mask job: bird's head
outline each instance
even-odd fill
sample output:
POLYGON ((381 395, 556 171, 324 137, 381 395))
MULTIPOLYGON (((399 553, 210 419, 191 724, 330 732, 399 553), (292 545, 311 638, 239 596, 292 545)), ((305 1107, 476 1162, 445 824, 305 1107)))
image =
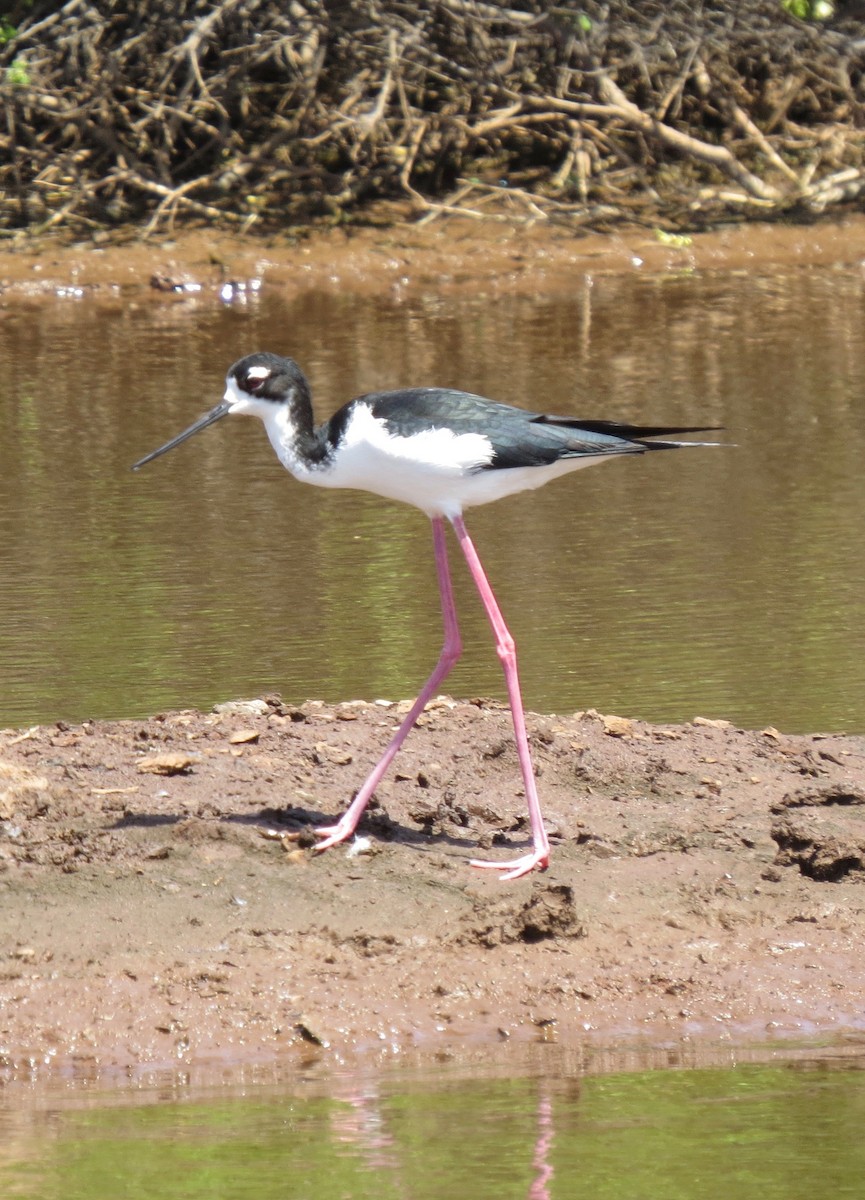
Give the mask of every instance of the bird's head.
POLYGON ((277 407, 290 404, 297 399, 309 406, 309 391, 306 379, 294 360, 267 352, 257 352, 235 362, 227 373, 225 392, 222 401, 181 433, 134 464, 136 470, 171 450, 198 432, 230 414, 254 415, 266 423, 277 407))
POLYGON ((228 412, 252 415, 267 419, 273 411, 273 406, 291 403, 296 396, 308 394, 307 380, 293 359, 266 352, 257 352, 238 360, 229 370, 226 377, 226 389, 223 400, 228 412))

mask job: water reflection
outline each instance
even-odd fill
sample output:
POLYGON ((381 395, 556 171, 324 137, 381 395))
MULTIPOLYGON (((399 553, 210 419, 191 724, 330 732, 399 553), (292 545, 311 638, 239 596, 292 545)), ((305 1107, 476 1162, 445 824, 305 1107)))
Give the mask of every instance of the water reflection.
POLYGON ((0 1106, 0 1192, 33 1200, 172 1197, 254 1196, 321 1200, 332 1197, 375 1198, 528 1197, 532 1200, 665 1196, 711 1200, 787 1200, 814 1195, 860 1197, 865 1151, 859 1132, 865 1101, 865 1078, 861 1060, 816 1058, 802 1062, 595 1075, 569 1075, 566 1055, 549 1060, 539 1077, 514 1074, 505 1060, 490 1074, 478 1068, 469 1079, 443 1066, 417 1074, 409 1072, 338 1074, 311 1087, 300 1079, 284 1090, 248 1088, 234 1094, 173 1098, 96 1097, 83 1109, 52 1095, 44 1107, 0 1106))
POLYGON ((550 1185, 554 1172, 549 1158, 554 1138, 553 1109, 551 1097, 548 1088, 542 1084, 539 1089, 537 1114, 538 1134, 534 1149, 533 1162, 534 1178, 528 1192, 529 1200, 550 1200, 550 1185))
MULTIPOLYGON (((366 1169, 382 1178, 393 1176, 395 1195, 414 1195, 401 1168, 405 1152, 388 1123, 391 1097, 382 1093, 382 1081, 364 1076, 360 1081, 348 1078, 335 1089, 335 1097, 344 1102, 345 1107, 334 1109, 330 1130, 333 1141, 340 1146, 356 1149, 366 1169)), ((549 1082, 538 1081, 527 1086, 537 1094, 535 1114, 536 1126, 531 1158, 531 1179, 525 1194, 529 1200, 551 1200, 550 1186, 554 1173, 550 1157, 554 1139, 554 1113, 551 1089, 549 1082)), ((466 1139, 470 1142, 476 1126, 466 1128, 466 1139)), ((524 1194, 516 1188, 513 1195, 524 1194)))
MULTIPOLYGON (((860 483, 865 437, 862 273, 814 269, 777 277, 744 275, 577 279, 572 296, 410 300, 267 296, 239 308, 198 300, 98 309, 81 301, 45 311, 5 310, 0 328, 5 369, 0 384, 0 724, 129 715, 278 690, 289 700, 412 696, 430 670, 440 638, 428 524, 420 514, 358 493, 324 494, 294 484, 276 462, 257 423, 236 421, 209 431, 137 476, 128 465, 209 407, 221 393, 224 368, 242 353, 262 346, 294 354, 312 378, 320 417, 361 391, 434 382, 563 413, 726 426, 737 449, 662 455, 605 466, 469 514, 469 524, 518 644, 526 704, 544 712, 593 707, 661 721, 721 715, 747 726, 865 730, 865 492, 860 483)), ((470 582, 453 561, 467 653, 448 684, 457 695, 504 695, 499 668, 470 582)))

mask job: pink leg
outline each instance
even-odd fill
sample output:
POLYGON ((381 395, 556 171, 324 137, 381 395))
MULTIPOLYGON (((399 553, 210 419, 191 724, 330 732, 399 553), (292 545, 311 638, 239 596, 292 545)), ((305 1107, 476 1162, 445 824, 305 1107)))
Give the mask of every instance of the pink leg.
POLYGON ((502 880, 511 880, 526 874, 536 867, 545 869, 549 866, 550 850, 538 798, 528 743, 518 676, 514 641, 505 623, 476 551, 461 517, 457 516, 452 521, 458 539, 475 582, 494 632, 497 652, 503 667, 512 714, 515 738, 523 779, 530 820, 533 848, 530 853, 510 862, 472 860, 472 866, 505 871, 502 880))
POLYGON ((315 848, 323 850, 345 840, 353 834, 370 799, 396 754, 428 702, 460 656, 462 648, 455 607, 447 554, 444 519, 437 517, 432 519, 434 547, 444 625, 444 640, 439 659, 432 673, 381 758, 356 795, 348 809, 334 826, 316 827, 315 834, 325 839, 315 848))

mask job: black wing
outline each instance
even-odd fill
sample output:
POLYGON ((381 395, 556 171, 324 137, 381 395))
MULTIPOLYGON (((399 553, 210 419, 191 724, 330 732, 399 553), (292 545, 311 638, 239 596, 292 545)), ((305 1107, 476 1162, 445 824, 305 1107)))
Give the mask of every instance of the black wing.
POLYGON ((610 455, 676 447, 679 442, 650 442, 642 439, 705 431, 708 427, 641 426, 601 420, 584 420, 536 413, 457 390, 433 388, 418 388, 360 396, 337 413, 329 424, 329 438, 337 441, 354 405, 363 404, 397 436, 410 437, 427 429, 446 427, 454 432, 481 435, 489 441, 493 455, 483 469, 516 467, 548 464, 565 457, 610 455))

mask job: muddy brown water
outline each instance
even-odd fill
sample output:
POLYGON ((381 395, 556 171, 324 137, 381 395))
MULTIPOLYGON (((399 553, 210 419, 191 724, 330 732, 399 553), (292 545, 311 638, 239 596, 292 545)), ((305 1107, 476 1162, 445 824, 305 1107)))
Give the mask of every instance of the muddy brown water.
MULTIPOLYGON (((797 235, 780 253, 777 232, 729 235, 720 270, 716 240, 697 249, 660 247, 646 233, 607 241, 604 255, 554 237, 540 243, 511 230, 498 245, 442 235, 419 246, 377 232, 359 266, 304 245, 239 252, 221 268, 171 247, 118 248, 100 276, 98 251, 16 258, 2 305, 0 403, 0 725, 136 715, 277 690, 288 700, 405 697, 414 693, 437 655, 440 633, 428 523, 422 515, 366 495, 303 489, 279 467, 257 422, 226 422, 134 475, 129 464, 182 428, 220 396, 225 368, 242 353, 264 347, 294 355, 309 373, 322 417, 354 393, 409 384, 443 384, 558 413, 725 427, 731 448, 660 454, 586 471, 544 489, 469 513, 469 523, 517 640, 527 705, 537 710, 566 712, 591 707, 658 721, 717 715, 748 727, 861 731, 865 726, 865 497, 860 474, 865 446, 862 232, 853 226, 797 235), (231 270, 264 280, 260 291, 219 299, 218 284, 231 270), (203 283, 202 291, 172 294, 146 288, 152 271, 168 281, 203 283)), ((447 687, 456 695, 503 696, 499 665, 470 583, 456 563, 466 653, 447 687)))

